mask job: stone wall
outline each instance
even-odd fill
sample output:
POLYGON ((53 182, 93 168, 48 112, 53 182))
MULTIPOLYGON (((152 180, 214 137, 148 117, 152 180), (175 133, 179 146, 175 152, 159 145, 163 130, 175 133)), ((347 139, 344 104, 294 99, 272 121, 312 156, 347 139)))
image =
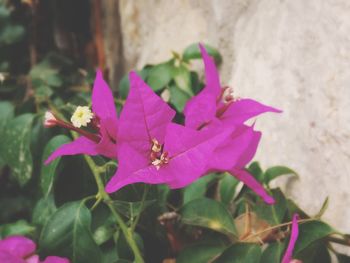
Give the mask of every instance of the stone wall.
POLYGON ((340 230, 350 232, 350 151, 350 1, 346 0, 204 0, 200 1, 180 0, 176 1, 166 0, 120 0, 120 6, 125 64, 127 69, 142 67, 145 63, 156 63, 169 58, 172 50, 180 51, 189 44, 201 41, 217 47, 223 54, 224 62, 221 68, 222 83, 230 84, 240 97, 249 97, 285 110, 281 115, 267 115, 259 118, 256 127, 263 131, 263 138, 256 158, 265 167, 279 164, 288 165, 300 173, 300 180, 287 179, 277 182, 311 214, 316 213, 326 197, 330 196, 330 205, 325 218, 340 230))

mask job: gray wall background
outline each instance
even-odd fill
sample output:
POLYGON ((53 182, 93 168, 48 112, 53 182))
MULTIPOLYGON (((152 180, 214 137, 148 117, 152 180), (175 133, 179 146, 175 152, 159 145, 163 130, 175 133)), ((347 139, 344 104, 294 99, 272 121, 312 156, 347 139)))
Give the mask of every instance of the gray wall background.
POLYGON ((350 211, 349 207, 350 195, 350 84, 350 0, 208 0, 142 0, 120 0, 119 4, 121 24, 124 62, 125 70, 142 67, 145 63, 157 63, 170 57, 171 50, 180 51, 191 43, 201 41, 217 47, 223 53, 224 61, 220 71, 222 83, 233 86, 236 94, 242 97, 249 97, 285 110, 281 115, 266 115, 259 118, 256 127, 263 131, 263 139, 255 159, 260 161, 264 168, 273 165, 287 165, 300 173, 299 181, 288 177, 275 183, 285 188, 287 195, 296 199, 299 204, 311 214, 316 213, 326 197, 330 196, 330 204, 324 218, 340 230, 350 232, 350 211))

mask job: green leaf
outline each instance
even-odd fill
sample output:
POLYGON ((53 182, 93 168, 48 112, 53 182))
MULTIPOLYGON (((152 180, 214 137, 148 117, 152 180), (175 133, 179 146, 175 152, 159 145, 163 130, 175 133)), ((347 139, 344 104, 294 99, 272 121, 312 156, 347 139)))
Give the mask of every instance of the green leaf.
MULTIPOLYGON (((4 138, 4 132, 8 122, 14 115, 14 107, 11 103, 7 102, 0 102, 0 113, 1 111, 0 118, 0 138, 4 138)), ((5 166, 5 161, 2 156, 3 156, 2 151, 3 147, 6 145, 6 141, 4 140, 0 140, 0 166, 1 168, 4 164, 5 166)))
POLYGON ((0 33, 0 42, 2 42, 7 45, 12 44, 21 40, 23 37, 25 33, 23 26, 19 25, 13 25, 9 24, 5 26, 5 27, 0 33))
POLYGON ((261 218, 265 220, 272 225, 276 225, 282 223, 282 221, 286 213, 287 209, 287 203, 285 198, 283 194, 280 189, 275 189, 270 192, 276 201, 274 205, 270 205, 266 204, 263 200, 259 199, 256 206, 255 207, 255 211, 257 215, 261 218))
POLYGON ((285 248, 285 244, 281 242, 276 242, 271 244, 263 251, 260 263, 273 262, 280 262, 285 248))
POLYGON ((304 249, 311 245, 314 242, 322 239, 326 237, 331 234, 336 232, 334 229, 327 224, 323 222, 319 221, 311 221, 313 222, 309 222, 302 224, 300 224, 299 229, 299 234, 298 241, 296 244, 294 252, 296 254, 300 252, 304 249))
POLYGON ((293 256, 294 258, 299 259, 304 263, 332 263, 329 251, 328 250, 327 245, 325 242, 321 241, 316 241, 318 242, 314 242, 304 249, 299 253, 293 256))
POLYGON ((174 75, 174 69, 173 65, 169 62, 168 62, 156 65, 151 68, 150 67, 149 73, 147 78, 147 82, 151 88, 155 91, 158 91, 162 89, 170 82, 174 75))
POLYGON ((4 225, 3 224, 0 228, 0 239, 1 237, 3 238, 7 236, 16 235, 30 235, 34 233, 35 232, 35 228, 26 221, 24 220, 18 220, 17 222, 4 225))
POLYGON ((174 79, 177 86, 189 96, 193 96, 193 93, 191 87, 191 76, 190 72, 186 66, 182 65, 179 65, 181 66, 175 68, 174 71, 174 79))
POLYGON ((323 203, 320 210, 319 211, 314 217, 315 218, 321 218, 327 209, 329 204, 329 197, 326 197, 326 198, 323 203))
POLYGON ((27 113, 29 114, 23 114, 8 122, 4 135, 2 138, 3 141, 0 143, 1 147, 1 155, 3 156, 4 160, 11 168, 13 177, 18 181, 21 186, 28 182, 32 175, 33 164, 32 157, 30 150, 30 136, 32 123, 34 115, 27 113))
POLYGON ((169 86, 170 98, 169 102, 175 107, 178 112, 182 112, 186 104, 186 103, 190 98, 190 96, 185 92, 179 88, 174 84, 171 83, 169 86))
POLYGON ((46 197, 39 200, 33 210, 32 219, 32 223, 36 225, 43 226, 45 225, 47 221, 50 217, 57 209, 54 200, 53 195, 50 195, 46 197))
POLYGON ((349 256, 342 254, 337 254, 338 263, 350 263, 350 256, 349 256))
POLYGON ((225 246, 218 244, 198 244, 190 246, 182 250, 176 260, 176 263, 189 263, 187 262, 196 263, 211 262, 212 260, 223 252, 225 248, 225 246))
POLYGON ((209 174, 209 175, 202 177, 193 183, 183 189, 183 204, 185 204, 195 199, 200 198, 205 196, 208 186, 217 176, 216 174, 209 174))
POLYGON ((91 216, 90 212, 86 207, 83 200, 74 202, 67 203, 58 209, 49 219, 42 231, 39 242, 39 246, 45 255, 63 255, 69 257, 73 263, 94 263, 102 261, 102 255, 100 250, 93 238, 90 230, 91 220, 91 216))
POLYGON ((225 234, 232 235, 236 235, 236 230, 234 225, 233 220, 230 214, 224 206, 220 203, 214 200, 206 198, 199 198, 201 199, 196 199, 186 204, 180 211, 181 217, 182 222, 186 224, 199 226, 211 229, 225 234))
MULTIPOLYGON (((183 53, 183 58, 186 62, 187 61, 194 59, 200 59, 202 58, 198 43, 193 43, 195 44, 192 44, 185 49, 183 53)), ((209 55, 210 55, 213 57, 214 57, 216 63, 219 64, 222 62, 222 58, 221 55, 218 50, 206 44, 204 44, 205 48, 209 55)))
POLYGON ((236 188, 239 183, 239 182, 236 178, 231 175, 227 173, 226 172, 221 180, 220 179, 219 186, 219 193, 221 202, 225 204, 225 205, 229 205, 232 200, 233 200, 236 190, 236 188))
POLYGON ((264 182, 267 184, 274 179, 280 176, 290 174, 295 174, 293 175, 297 176, 297 173, 291 169, 287 167, 283 166, 275 166, 266 170, 264 174, 264 182))
MULTIPOLYGON (((220 257, 219 257, 212 263, 259 263, 260 261, 261 253, 261 249, 259 245, 251 244, 234 244, 225 250, 220 257)), ((274 262, 275 261, 271 261, 271 263, 274 262)))
POLYGON ((260 166, 259 162, 253 162, 249 165, 248 170, 258 181, 263 182, 263 176, 264 174, 260 166))
MULTIPOLYGON (((46 197, 52 192, 54 182, 56 174, 56 170, 61 159, 61 157, 54 159, 50 164, 41 166, 40 180, 40 184, 43 195, 46 197)), ((64 144, 71 142, 70 138, 64 135, 59 135, 54 137, 49 141, 44 150, 42 161, 42 163, 44 163, 47 158, 59 147, 64 144)))

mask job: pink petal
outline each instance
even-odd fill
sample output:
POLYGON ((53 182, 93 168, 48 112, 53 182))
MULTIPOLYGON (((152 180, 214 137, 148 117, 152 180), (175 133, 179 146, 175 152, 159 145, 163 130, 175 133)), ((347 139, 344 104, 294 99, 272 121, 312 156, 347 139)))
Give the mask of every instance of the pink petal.
POLYGON ((150 144, 145 146, 143 149, 136 149, 127 143, 121 141, 118 145, 118 149, 119 153, 118 162, 119 163, 117 172, 116 173, 107 184, 105 189, 107 193, 112 193, 118 190, 124 186, 131 183, 142 182, 142 180, 137 178, 133 175, 134 172, 149 166, 150 162, 150 144))
POLYGON ((240 157, 235 165, 236 168, 243 168, 252 160, 255 155, 259 143, 262 135, 262 133, 258 131, 254 131, 252 126, 248 130, 248 137, 250 134, 250 139, 249 144, 245 149, 245 150, 240 156, 240 157))
POLYGON ((207 164, 212 156, 215 149, 224 141, 226 141, 232 132, 232 129, 217 129, 215 130, 211 129, 198 131, 172 123, 168 128, 164 150, 169 152, 170 160, 163 171, 165 176, 172 178, 171 182, 167 184, 172 188, 178 188, 183 187, 195 181, 206 172, 207 164))
POLYGON ((220 117, 221 120, 228 123, 233 124, 240 124, 251 118, 266 112, 271 112, 280 113, 281 111, 272 107, 264 105, 258 102, 251 99, 242 99, 235 102, 232 102, 227 109, 220 117))
POLYGON ((236 169, 234 168, 229 171, 234 177, 241 181, 248 187, 252 190, 259 196, 268 204, 274 204, 275 202, 274 198, 269 195, 264 188, 251 174, 246 171, 242 169, 236 169))
POLYGON ((0 240, 0 251, 5 251, 21 258, 27 256, 31 254, 35 251, 36 247, 35 243, 31 240, 25 237, 21 236, 10 236, 2 240, 0 240))
POLYGON ((45 162, 46 166, 48 164, 55 159, 62 156, 69 155, 85 154, 92 155, 97 155, 100 153, 99 152, 96 148, 96 143, 82 136, 72 142, 65 144, 64 144, 54 151, 45 162))
MULTIPOLYGON (((224 141, 216 148, 207 166, 207 171, 225 171, 229 170, 234 167, 238 168, 244 167, 253 157, 255 153, 261 134, 262 133, 254 131, 252 127, 242 125, 236 128, 234 132, 224 141)), ((209 128, 213 130, 213 127, 209 128)))
POLYGON ((164 142, 165 133, 167 125, 169 124, 175 115, 175 111, 170 108, 160 97, 155 94, 152 90, 134 71, 129 74, 131 88, 126 102, 120 117, 120 123, 118 135, 118 141, 127 141, 133 145, 136 149, 140 147, 140 144, 150 144, 152 139, 156 138, 161 144, 164 142))
POLYGON ((116 136, 117 132, 117 124, 118 126, 117 115, 113 95, 111 90, 108 85, 103 78, 102 70, 98 70, 96 76, 94 83, 92 94, 92 111, 101 119, 99 120, 105 119, 109 119, 111 133, 116 136))
POLYGON ((19 257, 16 256, 6 251, 4 251, 0 250, 0 263, 27 263, 24 260, 19 257))
POLYGON ((214 150, 218 145, 229 136, 232 130, 223 129, 219 132, 210 130, 198 131, 175 124, 169 124, 165 140, 164 151, 168 152, 170 159, 168 164, 164 164, 158 171, 153 165, 150 165, 149 154, 150 153, 149 146, 141 151, 145 153, 143 154, 127 145, 121 145, 120 151, 119 168, 116 174, 107 185, 106 190, 108 193, 116 191, 126 185, 133 183, 142 182, 152 184, 167 184, 172 188, 178 188, 186 186, 200 177, 206 171, 206 165, 214 150))
POLYGON ((202 125, 210 122, 215 116, 217 108, 216 103, 216 97, 211 94, 212 93, 207 93, 203 90, 197 95, 191 98, 186 104, 184 109, 185 121, 185 125, 190 128, 197 129, 202 125))
POLYGON ((70 263, 70 262, 67 258, 63 258, 55 256, 50 256, 46 258, 42 263, 70 263))
POLYGON ((208 54, 205 48, 202 44, 199 44, 200 49, 202 54, 203 62, 204 62, 205 70, 206 88, 205 86, 206 91, 212 93, 213 96, 218 97, 221 92, 221 88, 220 83, 219 76, 215 63, 214 59, 208 54))
POLYGON ((206 86, 198 95, 193 97, 187 102, 184 111, 185 117, 185 126, 196 129, 202 125, 211 121, 215 116, 217 108, 216 101, 221 92, 220 82, 219 77, 213 58, 208 55, 203 45, 199 44, 200 47, 205 67, 206 86))
POLYGON ((292 256, 295 245, 296 242, 299 234, 298 222, 298 218, 299 218, 297 214, 294 214, 293 217, 292 224, 292 228, 290 240, 286 251, 284 255, 281 263, 291 263, 292 259, 292 256))

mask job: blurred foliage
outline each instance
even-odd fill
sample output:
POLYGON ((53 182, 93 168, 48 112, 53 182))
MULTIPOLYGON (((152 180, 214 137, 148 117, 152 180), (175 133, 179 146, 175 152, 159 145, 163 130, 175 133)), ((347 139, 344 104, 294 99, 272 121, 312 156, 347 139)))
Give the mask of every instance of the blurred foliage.
MULTIPOLYGON (((0 133, 0 238, 16 234, 25 235, 39 241, 40 256, 53 255, 68 256, 74 262, 94 263, 99 262, 133 262, 133 256, 119 228, 105 204, 94 205, 96 186, 89 167, 82 156, 59 158, 45 167, 42 163, 55 148, 71 140, 71 134, 59 128, 45 129, 42 124, 44 112, 49 109, 64 117, 69 117, 76 105, 89 105, 91 86, 95 71, 82 69, 70 58, 58 52, 47 52, 35 65, 29 66, 28 61, 23 61, 23 68, 13 67, 10 54, 26 40, 26 26, 13 20, 12 10, 5 1, 0 1, 0 133)), ((348 256, 337 253, 333 248, 333 243, 349 244, 350 238, 320 220, 327 206, 327 199, 316 216, 310 216, 283 194, 282 190, 270 187, 271 181, 280 176, 297 176, 296 172, 284 166, 276 166, 263 170, 256 161, 246 168, 263 184, 278 202, 274 205, 266 205, 252 192, 229 174, 208 174, 182 190, 170 190, 167 186, 137 184, 125 187, 113 195, 113 205, 130 226, 137 222, 133 235, 148 262, 156 263, 168 258, 176 258, 176 262, 204 263, 209 262, 280 262, 289 237, 291 216, 297 211, 301 217, 299 237, 294 256, 306 263, 331 262, 331 254, 337 258, 339 263, 350 262, 348 256), (142 197, 148 187, 147 193, 142 197)), ((174 52, 171 59, 156 65, 147 65, 137 72, 155 91, 177 111, 176 121, 183 122, 183 111, 186 101, 203 88, 200 75, 191 68, 191 61, 200 58, 199 46, 192 44, 181 54, 174 52)), ((121 108, 128 94, 129 83, 127 75, 121 79, 115 104, 121 108)), ((112 176, 116 163, 97 157, 93 160, 105 170, 105 182, 112 176)), ((215 48, 205 45, 218 64, 223 60, 220 54, 215 48)))

